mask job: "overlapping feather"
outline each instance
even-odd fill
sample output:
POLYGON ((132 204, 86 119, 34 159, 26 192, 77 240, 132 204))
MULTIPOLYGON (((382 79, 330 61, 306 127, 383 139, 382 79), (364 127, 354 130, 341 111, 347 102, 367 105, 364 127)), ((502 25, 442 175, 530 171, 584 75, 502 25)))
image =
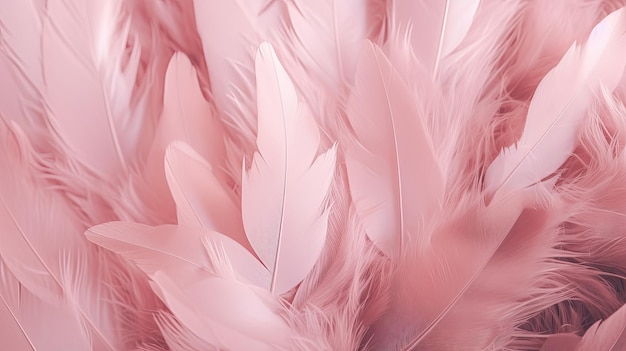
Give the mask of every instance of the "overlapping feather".
POLYGON ((495 197, 502 196, 511 191, 529 186, 548 176, 564 163, 568 156, 574 151, 576 132, 587 112, 595 94, 599 94, 601 85, 610 91, 614 90, 624 69, 626 62, 623 58, 626 54, 626 10, 621 9, 614 12, 601 21, 593 30, 584 46, 572 45, 559 64, 544 77, 536 90, 530 105, 523 134, 517 144, 502 151, 489 167, 485 175, 485 185, 488 192, 495 197))

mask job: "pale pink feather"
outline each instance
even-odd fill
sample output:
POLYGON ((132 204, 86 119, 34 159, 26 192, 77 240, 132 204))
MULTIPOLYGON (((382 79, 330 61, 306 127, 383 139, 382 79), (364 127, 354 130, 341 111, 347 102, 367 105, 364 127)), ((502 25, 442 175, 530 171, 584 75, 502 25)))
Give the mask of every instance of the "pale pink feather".
POLYGON ((464 38, 471 26, 480 1, 476 0, 391 0, 390 5, 390 19, 395 26, 404 26, 410 28, 410 37, 414 53, 427 70, 436 77, 440 60, 452 52, 464 38))
POLYGON ((217 178, 215 169, 188 145, 181 142, 175 142, 168 147, 165 157, 165 169, 166 177, 177 207, 178 225, 208 228, 225 234, 237 241, 246 248, 251 249, 243 229, 240 207, 232 192, 217 178))
POLYGON ((346 162, 350 188, 353 200, 370 239, 388 256, 395 259, 399 257, 408 238, 419 234, 426 222, 443 203, 445 179, 439 168, 430 137, 419 112, 405 84, 380 49, 372 43, 364 43, 357 70, 356 85, 348 102, 348 118, 356 136, 346 138, 346 162))
POLYGON ((626 64, 626 60, 622 58, 626 55, 626 8, 612 13, 595 27, 584 46, 573 45, 565 55, 559 64, 545 76, 537 88, 530 104, 524 131, 520 139, 515 145, 503 150, 488 168, 485 175, 485 185, 488 192, 496 197, 505 195, 509 191, 520 189, 533 184, 548 176, 561 166, 574 150, 577 130, 586 115, 594 95, 598 93, 601 85, 610 91, 615 89, 626 64))
POLYGON ((242 212, 244 227, 250 243, 261 260, 272 274, 271 291, 280 294, 289 290, 302 281, 316 263, 325 242, 328 217, 327 197, 334 174, 336 151, 334 147, 316 158, 320 140, 320 135, 312 115, 306 105, 299 103, 294 86, 278 60, 270 44, 265 43, 260 46, 256 61, 257 83, 265 88, 257 92, 259 119, 257 143, 258 151, 254 156, 251 168, 245 171, 242 186, 242 212))
POLYGON ((266 350, 287 349, 290 342, 290 328, 278 313, 281 309, 280 305, 269 292, 234 281, 216 277, 192 277, 183 284, 179 283, 175 284, 172 279, 162 272, 156 272, 153 276, 153 285, 160 293, 179 320, 198 336, 210 343, 220 348, 266 350), (211 298, 207 298, 207 293, 211 293, 211 298))

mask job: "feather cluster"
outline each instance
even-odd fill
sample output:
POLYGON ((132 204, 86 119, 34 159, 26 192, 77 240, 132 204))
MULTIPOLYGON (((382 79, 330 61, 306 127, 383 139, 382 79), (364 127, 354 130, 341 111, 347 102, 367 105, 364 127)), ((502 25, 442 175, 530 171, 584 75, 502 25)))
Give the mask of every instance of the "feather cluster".
POLYGON ((5 350, 189 351, 196 350, 409 351, 413 350, 626 351, 626 1, 618 0, 25 0, 0 0, 0 339, 5 350))

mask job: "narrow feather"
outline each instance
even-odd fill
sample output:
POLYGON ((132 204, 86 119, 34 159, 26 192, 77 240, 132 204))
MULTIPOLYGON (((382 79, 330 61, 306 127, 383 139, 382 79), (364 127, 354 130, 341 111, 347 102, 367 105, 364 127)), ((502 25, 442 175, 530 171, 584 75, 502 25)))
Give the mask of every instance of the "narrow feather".
POLYGON ((416 236, 422 229, 426 221, 442 204, 445 180, 440 171, 427 130, 406 86, 379 48, 367 42, 362 50, 356 76, 356 86, 348 102, 348 117, 355 136, 346 139, 346 162, 350 188, 353 200, 370 239, 389 257, 398 258, 407 237, 416 236))
POLYGON ((312 116, 306 106, 298 103, 295 88, 277 58, 272 47, 266 43, 260 46, 256 61, 257 83, 266 88, 258 91, 259 130, 257 140, 258 152, 254 156, 251 169, 246 170, 242 184, 242 213, 244 225, 249 241, 261 260, 272 274, 271 291, 280 294, 289 290, 302 281, 313 267, 321 252, 326 238, 328 214, 326 199, 334 175, 336 152, 334 147, 315 159, 320 139, 319 132, 312 116))
POLYGON ((395 26, 408 26, 411 30, 410 34, 414 53, 429 72, 436 77, 440 60, 452 52, 466 35, 471 26, 480 1, 476 0, 446 0, 442 1, 436 0, 392 0, 390 4, 390 17, 395 26))
POLYGON ((562 165, 574 149, 577 130, 585 116, 595 94, 598 94, 601 84, 609 91, 615 90, 626 62, 623 58, 626 53, 626 8, 612 13, 595 27, 584 46, 573 45, 565 55, 559 64, 545 76, 537 88, 530 105, 523 134, 516 145, 503 150, 488 168, 484 178, 487 191, 497 197, 511 190, 520 189, 535 183, 551 174, 562 165))

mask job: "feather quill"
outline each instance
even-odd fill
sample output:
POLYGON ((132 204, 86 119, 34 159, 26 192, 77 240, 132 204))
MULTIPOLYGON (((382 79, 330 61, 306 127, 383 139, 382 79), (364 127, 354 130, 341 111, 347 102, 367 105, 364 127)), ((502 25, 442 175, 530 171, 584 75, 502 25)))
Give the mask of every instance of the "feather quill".
POLYGON ((271 45, 265 42, 259 48, 256 60, 257 85, 265 87, 257 92, 259 119, 257 143, 258 151, 254 156, 251 169, 245 171, 242 183, 242 214, 244 227, 250 243, 261 260, 272 274, 271 291, 281 295, 302 281, 315 264, 325 243, 329 210, 326 204, 328 192, 334 175, 336 155, 336 147, 332 148, 315 159, 320 141, 320 135, 312 115, 305 105, 299 104, 295 89, 289 77, 279 62, 271 45))
POLYGON ((348 102, 348 118, 355 135, 346 139, 346 163, 350 189, 354 203, 369 237, 383 253, 394 259, 399 257, 407 237, 418 235, 428 218, 436 212, 443 202, 445 180, 440 171, 429 134, 408 89, 382 52, 375 44, 367 42, 362 49, 356 75, 356 85, 348 102))
POLYGON ((427 70, 435 77, 441 60, 455 50, 466 35, 471 26, 479 4, 480 0, 391 0, 390 17, 393 27, 397 28, 408 27, 414 53, 427 70))
POLYGON ((617 86, 626 62, 626 9, 623 8, 612 13, 602 20, 593 30, 584 46, 574 44, 563 57, 557 66, 544 77, 537 88, 530 104, 523 134, 515 145, 501 151, 485 172, 485 188, 494 198, 505 195, 511 191, 529 186, 548 176, 561 166, 574 150, 577 130, 584 118, 595 95, 600 93, 601 86, 611 93, 617 86))

